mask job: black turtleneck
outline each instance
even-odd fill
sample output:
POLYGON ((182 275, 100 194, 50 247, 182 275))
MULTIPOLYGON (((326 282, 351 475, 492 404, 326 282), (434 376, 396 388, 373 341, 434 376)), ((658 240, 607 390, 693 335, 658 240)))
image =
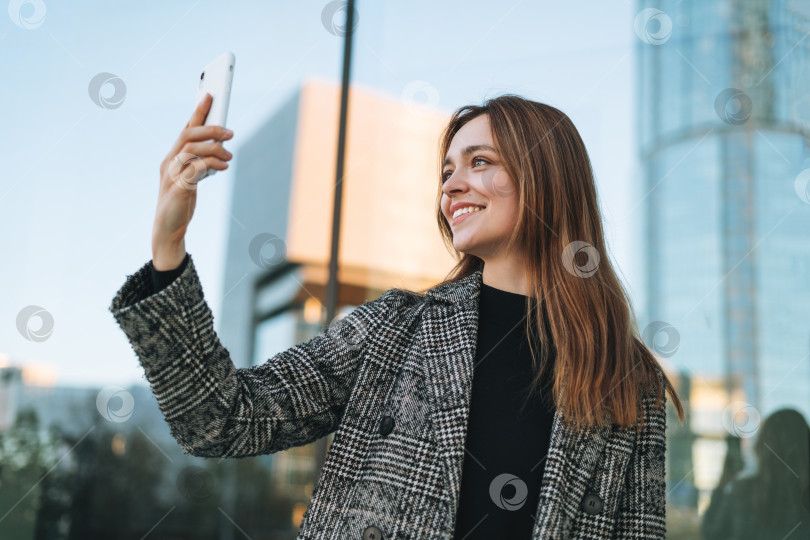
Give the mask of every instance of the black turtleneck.
POLYGON ((152 265, 151 272, 153 288, 153 294, 159 292, 170 284, 183 272, 189 261, 189 254, 186 252, 184 259, 178 267, 174 269, 162 271, 157 271, 152 265))
MULTIPOLYGON (((534 374, 528 339, 525 329, 525 310, 530 297, 501 290, 482 283, 479 304, 479 321, 470 414, 467 432, 459 502, 454 540, 466 540, 503 538, 528 540, 531 536, 554 415, 553 399, 547 394, 551 380, 550 369, 544 373, 544 384, 535 392, 522 412, 521 408, 534 374)), ((535 353, 539 354, 539 345, 534 345, 535 353)))

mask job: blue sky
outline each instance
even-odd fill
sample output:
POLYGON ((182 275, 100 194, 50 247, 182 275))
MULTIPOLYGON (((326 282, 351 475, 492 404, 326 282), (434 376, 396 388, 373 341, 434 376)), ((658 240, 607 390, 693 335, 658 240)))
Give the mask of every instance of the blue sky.
MULTIPOLYGON (((77 386, 142 383, 143 368, 107 308, 123 281, 151 259, 151 237, 161 161, 192 113, 196 76, 208 60, 229 49, 236 54, 236 68, 228 124, 236 136, 225 146, 235 154, 232 170, 239 159, 239 147, 307 77, 340 80, 342 39, 327 32, 320 19, 327 1, 277 2, 219 2, 202 0, 165 2, 44 2, 46 13, 36 28, 20 28, 7 13, 0 16, 0 118, 5 129, 0 133, 5 169, 0 186, 2 293, 0 300, 0 351, 16 363, 46 363, 56 368, 60 385, 77 386), (42 343, 25 340, 17 330, 16 315, 28 305, 43 306, 54 318, 54 333, 42 343), (122 106, 106 110, 93 103, 88 94, 89 81, 100 72, 114 73, 124 81, 127 91, 122 106)), ((551 104, 567 113, 582 132, 595 171, 612 255, 627 279, 641 323, 644 296, 638 235, 643 209, 635 146, 635 3, 630 1, 510 2, 502 5, 478 1, 356 1, 359 17, 354 46, 353 81, 397 97, 411 81, 426 81, 438 91, 438 107, 447 111, 509 91, 551 104)), ((227 170, 203 184, 186 241, 216 320, 222 293, 224 250, 233 177, 227 170)), ((30 3, 22 7, 25 18, 36 12, 30 3)))

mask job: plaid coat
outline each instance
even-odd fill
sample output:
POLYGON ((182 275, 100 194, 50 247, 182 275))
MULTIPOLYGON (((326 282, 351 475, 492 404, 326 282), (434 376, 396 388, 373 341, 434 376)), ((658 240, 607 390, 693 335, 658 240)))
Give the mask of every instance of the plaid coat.
MULTIPOLYGON (((174 438, 188 454, 205 457, 243 457, 271 453, 312 442, 332 432, 336 432, 299 531, 299 539, 452 539, 458 502, 477 335, 480 271, 451 284, 435 287, 422 297, 395 288, 360 306, 311 340, 274 355, 261 365, 236 369, 214 330, 212 316, 193 263, 166 289, 152 295, 149 262, 125 280, 109 308, 137 354, 174 438)), ((532 539, 652 539, 665 538, 665 411, 649 395, 643 402, 646 423, 639 437, 633 429, 606 428, 575 431, 555 416, 532 539)))

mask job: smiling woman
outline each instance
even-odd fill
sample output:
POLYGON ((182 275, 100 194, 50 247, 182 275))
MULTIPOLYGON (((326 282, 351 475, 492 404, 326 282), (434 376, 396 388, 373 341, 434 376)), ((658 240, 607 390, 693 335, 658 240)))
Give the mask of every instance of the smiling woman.
MULTIPOLYGON (((582 513, 576 515, 571 529, 560 530, 565 520, 550 490, 566 467, 545 466, 545 485, 541 494, 530 484, 526 491, 535 506, 540 498, 535 530, 550 530, 559 535, 578 530, 576 537, 622 538, 641 531, 643 538, 662 538, 665 530, 664 454, 665 440, 664 392, 669 391, 681 422, 683 408, 671 382, 641 340, 628 297, 608 259, 592 170, 585 146, 571 120, 559 109, 514 95, 503 95, 478 106, 464 106, 453 114, 440 140, 441 168, 437 219, 444 241, 460 259, 443 284, 451 283, 480 272, 483 300, 491 288, 527 297, 523 320, 532 369, 530 390, 524 397, 524 408, 542 386, 547 399, 553 396, 557 416, 579 434, 602 429, 635 429, 636 438, 624 473, 600 464, 594 469, 582 470, 580 480, 597 490, 596 483, 606 481, 625 488, 607 499, 595 492, 583 499, 582 513), (607 504, 613 528, 597 526, 592 514, 601 514, 607 504), (650 394, 655 396, 654 409, 648 402, 650 394)), ((476 529, 483 510, 477 468, 465 460, 456 537, 476 529)), ((466 441, 470 455, 482 455, 492 444, 496 421, 481 423, 472 415, 466 441)), ((478 391, 485 375, 476 374, 472 395, 472 411, 491 408, 496 398, 478 391)), ((499 529, 489 528, 488 534, 507 532, 506 522, 499 529)), ((520 471, 520 463, 509 462, 498 464, 520 471)), ((576 461, 580 457, 569 453, 562 461, 576 461)), ((542 436, 529 442, 538 445, 547 443, 542 436)), ((480 319, 490 316, 481 304, 480 319)), ((526 536, 523 530, 509 529, 511 533, 526 536)), ((540 416, 534 426, 544 425, 540 416)), ((546 456, 542 447, 536 455, 546 456)), ((552 448, 560 444, 552 439, 552 448)))
POLYGON ((488 100, 483 106, 468 105, 455 111, 440 140, 440 154, 445 156, 440 174, 438 224, 445 243, 455 251, 460 260, 443 283, 451 282, 481 269, 484 283, 540 300, 551 332, 543 328, 540 317, 533 328, 527 316, 527 333, 535 329, 543 347, 553 344, 559 356, 554 379, 555 395, 566 390, 559 403, 568 419, 580 427, 602 425, 611 418, 623 427, 639 424, 641 389, 652 386, 658 397, 668 389, 682 418, 681 405, 673 386, 664 374, 664 387, 658 385, 660 366, 640 338, 629 299, 608 258, 592 169, 583 141, 568 115, 551 106, 509 94, 488 100), (473 219, 460 219, 454 213, 469 203, 482 208, 473 219))
MULTIPOLYGON (((665 531, 665 408, 668 389, 681 419, 684 414, 674 389, 649 350, 640 341, 629 301, 607 257, 592 172, 585 148, 569 117, 550 106, 508 95, 456 110, 442 135, 440 180, 436 211, 442 236, 459 261, 446 280, 422 292, 394 288, 361 305, 315 337, 274 355, 261 365, 237 369, 216 333, 194 263, 181 241, 190 216, 195 185, 178 184, 171 155, 195 139, 231 135, 198 125, 205 102, 163 163, 161 200, 173 201, 176 212, 159 205, 172 234, 162 236, 168 247, 123 283, 110 308, 137 354, 173 436, 188 454, 204 457, 244 457, 277 452, 335 434, 299 531, 299 538, 402 538, 661 539, 665 531)), ((221 169, 230 157, 218 143, 200 147, 221 169)))

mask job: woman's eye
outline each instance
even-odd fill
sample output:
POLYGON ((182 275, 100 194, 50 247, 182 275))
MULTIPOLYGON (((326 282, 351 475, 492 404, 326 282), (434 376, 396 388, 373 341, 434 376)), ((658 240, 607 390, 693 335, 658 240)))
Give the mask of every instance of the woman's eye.
MULTIPOLYGON (((483 162, 483 164, 488 164, 489 162, 483 158, 477 157, 472 159, 473 166, 475 166, 475 163, 479 161, 483 162)), ((443 173, 442 178, 442 182, 446 182, 452 174, 452 170, 447 172, 443 173)))

